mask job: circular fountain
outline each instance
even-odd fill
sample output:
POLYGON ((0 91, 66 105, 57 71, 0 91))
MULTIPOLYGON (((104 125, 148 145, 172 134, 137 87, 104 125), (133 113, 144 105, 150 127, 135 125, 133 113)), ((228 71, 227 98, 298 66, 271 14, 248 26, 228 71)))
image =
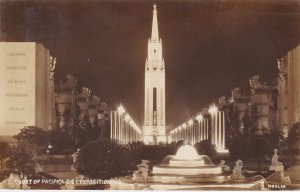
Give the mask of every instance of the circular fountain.
MULTIPOLYGON (((184 145, 180 147, 175 155, 169 155, 163 159, 161 163, 158 165, 153 166, 152 174, 151 174, 146 178, 142 176, 146 169, 135 171, 134 176, 127 176, 121 179, 122 183, 114 184, 110 184, 110 189, 120 189, 124 190, 145 189, 164 190, 185 189, 190 190, 194 189, 205 190, 205 189, 212 190, 232 190, 237 189, 239 190, 255 188, 259 188, 257 183, 245 179, 233 180, 231 176, 223 173, 222 169, 225 165, 215 165, 207 155, 199 155, 194 147, 189 145, 184 145), (140 172, 141 176, 138 176, 138 172, 140 172)), ((137 165, 139 169, 146 166, 137 165)), ((241 167, 239 167, 241 171, 241 167)))
POLYGON ((157 175, 161 174, 166 175, 206 175, 221 174, 223 169, 219 166, 214 165, 208 156, 204 155, 199 155, 194 147, 189 145, 185 145, 181 147, 180 147, 177 152, 175 156, 168 156, 168 160, 163 160, 164 163, 156 166, 153 166, 153 172, 152 170, 153 175, 157 175))

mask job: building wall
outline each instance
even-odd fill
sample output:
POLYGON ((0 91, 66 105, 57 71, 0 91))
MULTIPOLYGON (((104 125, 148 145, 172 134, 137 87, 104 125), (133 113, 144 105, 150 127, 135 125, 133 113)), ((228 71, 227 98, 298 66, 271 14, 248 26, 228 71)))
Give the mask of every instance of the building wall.
POLYGON ((43 45, 32 42, 0 42, 0 59, 1 67, 0 74, 1 78, 0 85, 1 89, 0 98, 0 135, 8 136, 12 136, 18 133, 20 129, 26 126, 35 126, 47 129, 53 123, 54 119, 52 115, 55 108, 50 103, 51 98, 47 96, 53 94, 53 90, 50 88, 49 67, 49 63, 50 57, 49 52, 43 45))
POLYGON ((292 50, 287 53, 288 74, 288 78, 287 76, 288 82, 288 99, 287 97, 288 105, 288 117, 289 117, 288 121, 288 125, 289 129, 296 121, 299 121, 300 117, 300 45, 299 45, 292 50))

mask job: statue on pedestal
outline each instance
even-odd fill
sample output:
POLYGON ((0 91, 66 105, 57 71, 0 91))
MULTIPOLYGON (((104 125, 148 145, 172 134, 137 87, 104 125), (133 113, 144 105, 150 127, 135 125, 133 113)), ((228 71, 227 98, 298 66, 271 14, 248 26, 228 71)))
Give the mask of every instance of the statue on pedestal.
POLYGON ((242 174, 242 170, 243 164, 241 160, 237 160, 235 163, 235 166, 233 170, 233 173, 230 177, 230 179, 235 180, 241 180, 245 178, 244 174, 243 176, 242 174))
POLYGON ((80 151, 80 149, 76 149, 78 150, 76 151, 72 154, 73 162, 72 166, 71 167, 71 171, 76 171, 76 170, 75 166, 78 158, 78 155, 80 151))
POLYGON ((133 176, 133 180, 147 180, 148 178, 149 164, 148 166, 149 162, 148 160, 142 160, 142 163, 138 165, 137 166, 138 170, 136 171, 134 171, 133 176))
POLYGON ((273 155, 271 163, 273 163, 269 166, 269 170, 272 171, 277 171, 275 172, 280 171, 284 171, 284 168, 281 162, 278 161, 278 150, 276 149, 274 149, 274 155, 273 155))
POLYGON ((257 74, 253 76, 254 77, 249 78, 251 88, 255 89, 258 88, 266 88, 267 86, 261 83, 260 80, 260 76, 257 74))
POLYGON ((81 93, 78 95, 78 97, 87 98, 90 96, 90 89, 86 87, 82 87, 81 93))
POLYGON ((56 58, 54 58, 50 56, 49 65, 49 72, 50 80, 53 80, 54 78, 54 71, 56 64, 56 58))

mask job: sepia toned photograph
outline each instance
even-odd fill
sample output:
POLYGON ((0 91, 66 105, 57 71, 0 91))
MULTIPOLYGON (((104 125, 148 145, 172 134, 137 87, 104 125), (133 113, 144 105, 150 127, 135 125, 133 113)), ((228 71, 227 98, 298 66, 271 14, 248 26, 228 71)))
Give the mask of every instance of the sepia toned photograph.
POLYGON ((4 0, 0 0, 0 191, 15 190, 121 190, 125 191, 138 190, 223 191, 300 190, 300 0, 4 0))

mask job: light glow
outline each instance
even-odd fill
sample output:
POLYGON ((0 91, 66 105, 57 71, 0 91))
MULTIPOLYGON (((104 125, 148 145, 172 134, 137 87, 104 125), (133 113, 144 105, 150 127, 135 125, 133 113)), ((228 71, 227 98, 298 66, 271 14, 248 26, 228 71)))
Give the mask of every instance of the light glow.
POLYGON ((125 116, 125 121, 128 122, 129 122, 131 118, 130 117, 127 113, 125 116))
POLYGON ((125 112, 125 108, 121 105, 119 106, 118 106, 117 110, 120 115, 124 114, 125 112))
POLYGON ((193 120, 191 118, 188 122, 188 123, 190 127, 193 123, 193 120))
POLYGON ((196 120, 199 122, 203 120, 203 115, 201 113, 196 116, 196 120))
POLYGON ((210 105, 209 111, 208 109, 209 113, 211 113, 212 114, 217 112, 218 110, 218 109, 214 103, 211 107, 210 105))
POLYGON ((176 159, 185 160, 195 160, 199 159, 199 156, 196 150, 193 146, 189 145, 184 145, 180 147, 177 152, 175 156, 176 159))

